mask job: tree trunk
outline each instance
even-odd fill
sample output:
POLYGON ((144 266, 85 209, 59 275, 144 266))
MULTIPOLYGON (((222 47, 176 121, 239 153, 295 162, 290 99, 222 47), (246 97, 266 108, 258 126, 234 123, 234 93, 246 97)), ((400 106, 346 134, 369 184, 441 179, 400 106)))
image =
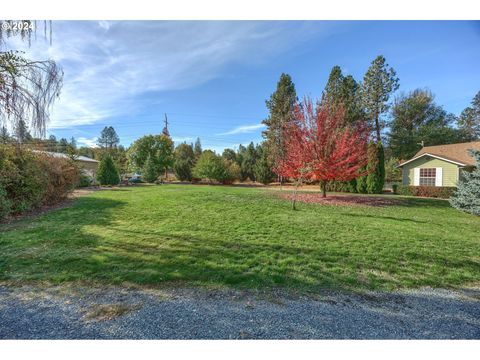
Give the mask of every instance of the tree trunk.
POLYGON ((322 181, 321 185, 322 187, 322 197, 325 198, 326 196, 326 187, 327 183, 326 181, 322 181))
POLYGON ((381 142, 380 123, 379 125, 379 115, 377 112, 375 115, 375 123, 377 139, 377 143, 381 142))
POLYGON ((295 210, 296 210, 296 201, 297 197, 298 189, 300 183, 298 180, 295 185, 294 195, 292 201, 292 209, 295 210))

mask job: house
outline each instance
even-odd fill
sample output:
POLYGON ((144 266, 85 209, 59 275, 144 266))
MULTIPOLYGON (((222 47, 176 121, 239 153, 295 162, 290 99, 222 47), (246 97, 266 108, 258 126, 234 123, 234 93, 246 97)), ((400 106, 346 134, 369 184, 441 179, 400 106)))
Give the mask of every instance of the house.
MULTIPOLYGON (((96 178, 96 175, 99 164, 99 161, 90 158, 85 156, 81 156, 75 155, 72 159, 82 168, 85 173, 94 179, 96 178)), ((54 152, 43 151, 37 150, 32 150, 35 152, 43 153, 53 157, 64 158, 71 158, 67 154, 54 152)))
POLYGON ((456 187, 461 176, 461 169, 470 170, 475 166, 475 159, 469 153, 469 149, 480 150, 480 141, 474 142, 443 145, 427 146, 422 148, 413 158, 398 165, 402 170, 402 181, 403 185, 423 186, 456 187))

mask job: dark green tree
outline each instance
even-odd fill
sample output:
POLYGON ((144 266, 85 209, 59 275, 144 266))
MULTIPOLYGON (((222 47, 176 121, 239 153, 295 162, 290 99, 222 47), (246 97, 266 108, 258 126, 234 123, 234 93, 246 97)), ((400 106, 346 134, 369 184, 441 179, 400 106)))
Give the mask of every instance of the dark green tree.
POLYGON ((173 168, 177 178, 182 181, 192 181, 192 171, 195 161, 195 155, 192 146, 184 143, 177 146, 174 153, 174 164, 173 168))
POLYGON ((149 155, 150 155, 158 168, 160 173, 173 166, 174 159, 173 154, 174 148, 173 141, 168 137, 161 135, 146 135, 136 140, 128 150, 128 156, 130 165, 135 171, 143 169, 149 155))
POLYGON ((160 172, 154 158, 149 154, 142 170, 142 176, 145 181, 151 183, 155 182, 158 178, 160 174, 160 172))
POLYGON ((455 208, 462 211, 476 215, 480 215, 480 151, 473 151, 472 149, 471 154, 476 160, 476 166, 471 172, 462 170, 462 175, 456 191, 450 200, 451 205, 455 208))
POLYGON ((232 162, 236 162, 236 154, 234 150, 232 149, 227 148, 223 150, 222 156, 223 158, 232 162))
POLYGON ((201 155, 203 151, 202 152, 202 148, 200 138, 197 137, 197 138, 194 145, 194 151, 195 159, 197 160, 201 155))
POLYGON ((465 134, 466 141, 474 141, 480 139, 480 90, 475 96, 472 101, 470 106, 463 110, 458 120, 458 128, 462 130, 465 134))
POLYGON ((375 144, 373 142, 369 144, 368 151, 369 162, 367 166, 368 175, 366 177, 366 192, 370 194, 378 194, 382 193, 384 185, 385 177, 385 169, 384 150, 381 142, 375 144))
POLYGON ((111 157, 106 154, 100 162, 97 173, 97 181, 102 185, 117 185, 120 180, 118 172, 111 157))
POLYGON ((254 174, 256 181, 264 184, 268 184, 272 182, 275 178, 275 174, 273 173, 272 168, 266 147, 264 143, 258 145, 256 150, 257 156, 257 160, 254 167, 254 174))
POLYGON ((452 114, 448 114, 443 108, 435 104, 433 95, 429 90, 417 89, 408 94, 399 96, 395 100, 391 113, 390 130, 388 135, 389 143, 389 149, 391 156, 404 160, 412 157, 422 148, 422 143, 426 146, 461 142, 465 139, 463 131, 451 126, 456 120, 452 114))
POLYGON ((294 105, 298 100, 294 84, 290 76, 290 75, 282 73, 279 80, 275 91, 266 102, 266 105, 269 111, 269 117, 261 122, 266 126, 266 130, 262 134, 266 141, 266 151, 268 152, 271 163, 275 165, 284 155, 284 144, 283 131, 284 127, 292 118, 292 116, 294 105))
POLYGON ((387 64, 385 59, 383 56, 379 55, 371 64, 364 77, 361 89, 362 105, 366 113, 367 118, 370 122, 373 129, 376 135, 376 141, 381 143, 381 132, 384 127, 384 121, 382 121, 381 116, 389 109, 389 101, 391 94, 399 88, 399 80, 394 69, 387 64))
POLYGON ((97 143, 101 148, 106 150, 110 150, 117 146, 119 143, 119 138, 114 128, 111 126, 107 127, 107 125, 101 132, 101 134, 97 141, 97 143))
POLYGON ((246 148, 245 152, 244 152, 242 161, 241 166, 242 177, 246 179, 250 179, 251 181, 255 181, 255 167, 257 159, 257 155, 255 146, 253 142, 251 142, 246 148))

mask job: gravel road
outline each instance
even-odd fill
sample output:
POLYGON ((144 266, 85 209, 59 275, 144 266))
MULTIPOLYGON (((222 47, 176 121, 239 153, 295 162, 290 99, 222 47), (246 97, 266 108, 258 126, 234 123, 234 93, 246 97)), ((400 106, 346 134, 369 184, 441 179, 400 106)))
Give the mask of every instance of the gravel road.
POLYGON ((7 339, 480 339, 480 289, 467 289, 459 291, 428 289, 390 293, 375 292, 363 294, 327 293, 312 296, 288 295, 278 290, 277 294, 226 290, 212 290, 188 288, 155 290, 114 287, 102 288, 77 287, 73 288, 57 287, 42 288, 29 286, 17 287, 0 286, 0 339, 7 339))

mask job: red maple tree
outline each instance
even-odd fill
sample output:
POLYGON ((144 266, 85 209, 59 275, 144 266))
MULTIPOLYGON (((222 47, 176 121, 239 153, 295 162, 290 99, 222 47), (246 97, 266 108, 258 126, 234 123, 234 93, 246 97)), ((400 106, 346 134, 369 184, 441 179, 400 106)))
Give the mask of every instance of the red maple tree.
POLYGON ((326 197, 326 188, 329 181, 348 181, 360 176, 366 175, 359 170, 368 163, 367 146, 369 135, 369 129, 361 123, 352 124, 345 121, 345 112, 340 108, 334 108, 326 104, 321 104, 314 105, 311 99, 307 97, 303 102, 295 105, 293 119, 284 127, 285 157, 274 170, 277 174, 294 179, 296 184, 296 189, 293 202, 295 208, 295 199, 298 186, 306 180, 315 180, 320 182, 323 196, 326 197))

